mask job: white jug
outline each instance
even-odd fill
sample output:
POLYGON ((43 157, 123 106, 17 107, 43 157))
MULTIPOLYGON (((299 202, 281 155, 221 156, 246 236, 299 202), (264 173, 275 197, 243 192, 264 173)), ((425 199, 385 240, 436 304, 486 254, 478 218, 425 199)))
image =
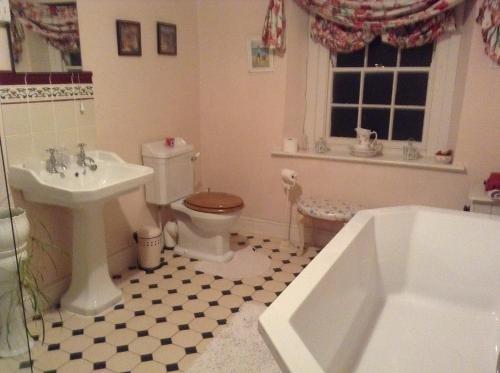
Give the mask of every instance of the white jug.
POLYGON ((361 128, 356 128, 355 130, 357 134, 358 143, 358 147, 361 148, 369 149, 373 149, 376 147, 377 141, 377 134, 375 131, 371 131, 367 129, 361 128), (374 136, 373 138, 371 137, 374 136))

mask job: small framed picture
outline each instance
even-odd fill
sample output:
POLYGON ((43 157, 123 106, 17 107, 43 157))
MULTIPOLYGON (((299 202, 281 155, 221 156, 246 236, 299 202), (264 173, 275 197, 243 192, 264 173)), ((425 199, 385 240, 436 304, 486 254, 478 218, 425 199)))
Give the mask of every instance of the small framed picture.
POLYGON ((177 36, 176 25, 167 23, 157 22, 157 48, 158 54, 163 55, 168 55, 177 56, 177 36))
POLYGON ((264 46, 261 39, 257 37, 248 39, 248 56, 249 72, 266 72, 273 71, 273 55, 269 48, 265 47, 264 46))
POLYGON ((121 56, 142 56, 141 39, 141 28, 139 22, 120 20, 116 21, 117 34, 118 54, 121 56))

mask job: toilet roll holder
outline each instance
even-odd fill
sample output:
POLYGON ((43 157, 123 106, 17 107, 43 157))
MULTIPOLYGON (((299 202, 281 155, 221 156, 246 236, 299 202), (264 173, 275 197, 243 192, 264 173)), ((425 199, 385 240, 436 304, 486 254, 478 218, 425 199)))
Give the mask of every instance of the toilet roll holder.
POLYGON ((291 242, 291 227, 292 219, 293 203, 290 197, 291 192, 296 186, 298 174, 294 170, 284 169, 281 172, 281 177, 283 186, 285 190, 286 195, 289 202, 289 209, 288 213, 289 215, 287 240, 282 240, 280 246, 280 250, 289 251, 293 248, 297 249, 297 246, 291 242))

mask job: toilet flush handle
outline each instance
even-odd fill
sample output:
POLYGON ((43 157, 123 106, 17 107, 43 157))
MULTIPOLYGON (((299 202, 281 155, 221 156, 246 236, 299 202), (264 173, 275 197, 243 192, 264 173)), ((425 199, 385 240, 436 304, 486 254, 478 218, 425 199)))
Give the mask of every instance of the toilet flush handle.
POLYGON ((192 155, 191 160, 192 161, 194 162, 195 161, 200 157, 200 152, 196 152, 196 153, 192 155))

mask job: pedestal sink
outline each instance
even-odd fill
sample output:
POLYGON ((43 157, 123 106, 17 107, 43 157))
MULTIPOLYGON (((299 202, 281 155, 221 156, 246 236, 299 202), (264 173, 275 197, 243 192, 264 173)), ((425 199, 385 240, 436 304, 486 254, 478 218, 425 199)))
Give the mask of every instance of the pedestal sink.
POLYGON ((71 285, 61 299, 61 306, 73 312, 85 315, 95 315, 121 301, 122 297, 121 291, 114 285, 109 275, 105 243, 103 213, 103 205, 108 200, 138 188, 152 178, 153 170, 148 167, 127 163, 114 153, 102 151, 93 151, 86 154, 94 159, 97 166, 95 172, 79 166, 73 160, 63 175, 48 173, 45 168, 45 161, 29 161, 21 165, 13 165, 9 167, 9 181, 11 186, 22 191, 25 199, 29 201, 72 208, 73 216, 73 252, 71 285))

